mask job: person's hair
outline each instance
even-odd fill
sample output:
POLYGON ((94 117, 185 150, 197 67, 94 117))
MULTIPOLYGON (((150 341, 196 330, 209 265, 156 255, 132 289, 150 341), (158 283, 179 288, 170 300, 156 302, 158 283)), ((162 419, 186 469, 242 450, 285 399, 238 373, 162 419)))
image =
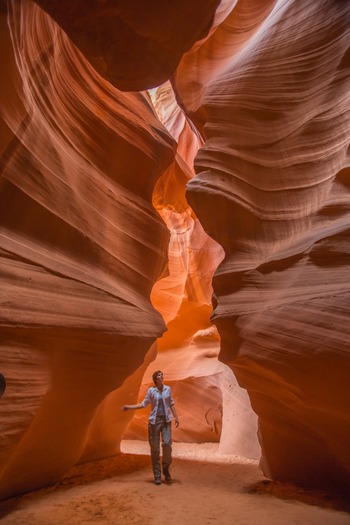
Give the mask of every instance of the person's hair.
POLYGON ((160 370, 155 371, 152 375, 152 378, 155 385, 156 383, 156 378, 159 373, 163 374, 162 373, 162 371, 160 370))

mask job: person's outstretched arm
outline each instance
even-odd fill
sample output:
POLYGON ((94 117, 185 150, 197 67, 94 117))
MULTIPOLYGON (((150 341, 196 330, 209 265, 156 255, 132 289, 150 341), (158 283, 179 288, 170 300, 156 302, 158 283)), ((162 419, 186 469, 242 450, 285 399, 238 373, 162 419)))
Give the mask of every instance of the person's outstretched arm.
POLYGON ((130 405, 124 405, 122 408, 123 411, 131 410, 135 410, 145 408, 150 404, 151 400, 151 388, 148 390, 144 399, 141 403, 130 405))
POLYGON ((144 408, 143 404, 141 403, 137 404, 131 405, 124 405, 122 408, 123 411, 132 410, 140 409, 144 408))

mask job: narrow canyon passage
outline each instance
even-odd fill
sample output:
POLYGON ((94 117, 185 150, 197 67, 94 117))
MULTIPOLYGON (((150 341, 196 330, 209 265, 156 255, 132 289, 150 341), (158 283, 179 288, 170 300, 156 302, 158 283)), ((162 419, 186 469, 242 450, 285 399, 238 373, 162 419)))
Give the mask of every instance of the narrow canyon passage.
POLYGON ((237 523, 252 523, 252 507, 264 519, 271 513, 299 522, 305 511, 311 524, 348 523, 335 496, 350 488, 350 47, 350 2, 333 0, 180 0, 176 2, 125 0, 7 0, 0 3, 0 261, 0 372, 6 380, 6 390, 0 401, 0 499, 6 524, 16 519, 44 525, 63 509, 65 521, 71 521, 65 495, 74 501, 73 521, 105 521, 125 512, 134 523, 151 521, 147 496, 158 507, 162 497, 149 485, 150 465, 146 466, 147 411, 123 412, 120 407, 142 399, 155 369, 161 369, 176 398, 181 425, 174 432, 174 485, 159 487, 169 492, 173 517, 196 524, 195 512, 208 524, 218 516, 224 525, 241 508, 237 523), (284 498, 289 486, 296 503, 284 498), (191 487, 197 495, 191 515, 191 487))

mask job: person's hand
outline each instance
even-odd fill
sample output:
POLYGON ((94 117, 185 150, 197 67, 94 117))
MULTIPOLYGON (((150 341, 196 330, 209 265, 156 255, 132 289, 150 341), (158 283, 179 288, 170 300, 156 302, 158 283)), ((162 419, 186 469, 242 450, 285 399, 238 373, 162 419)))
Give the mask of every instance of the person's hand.
POLYGON ((179 425, 179 420, 176 416, 175 421, 175 427, 177 428, 179 425))
POLYGON ((125 405, 122 407, 122 411, 126 411, 130 409, 129 408, 127 405, 125 405))

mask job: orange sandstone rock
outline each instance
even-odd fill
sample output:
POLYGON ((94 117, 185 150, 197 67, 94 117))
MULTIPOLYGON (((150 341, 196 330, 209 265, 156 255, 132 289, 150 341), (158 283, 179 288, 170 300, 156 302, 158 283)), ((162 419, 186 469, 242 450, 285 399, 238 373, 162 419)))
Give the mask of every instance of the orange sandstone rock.
MULTIPOLYGON (((0 495, 3 499, 56 481, 74 464, 118 453, 132 414, 119 411, 122 404, 135 402, 148 386, 151 370, 161 367, 174 390, 182 423, 173 437, 187 441, 220 440, 220 451, 257 457, 256 419, 258 415, 262 471, 271 478, 312 486, 350 485, 349 428, 349 140, 349 35, 350 7, 345 1, 243 0, 161 2, 111 1, 14 0, 0 6, 1 71, 0 96, 0 141, 2 169, 0 192, 1 350, 0 369, 8 383, 1 402, 0 495), (150 93, 136 92, 169 81, 150 93)), ((130 436, 144 435, 147 414, 139 412, 129 428, 130 436)))
POLYGON ((162 0, 150 0, 146 3, 142 0, 107 0, 88 2, 84 0, 35 0, 63 29, 99 73, 118 88, 124 91, 135 91, 157 86, 169 79, 175 70, 182 56, 197 40, 206 37, 211 25, 219 0, 178 0, 174 2, 166 2, 162 0))
POLYGON ((152 193, 157 180, 174 158, 174 141, 156 117, 149 96, 139 93, 122 93, 100 77, 62 31, 47 15, 31 2, 10 2, 9 25, 2 16, 1 37, 7 51, 7 74, 3 79, 1 90, 1 109, 4 129, 2 159, 0 257, 2 286, 1 327, 1 369, 9 385, 0 406, 2 436, 0 488, 1 497, 8 497, 56 481, 75 463, 116 453, 128 421, 119 408, 125 396, 137 396, 141 370, 154 354, 146 356, 153 343, 165 330, 164 321, 148 300, 152 286, 165 265, 168 231, 152 204, 152 193), (111 404, 110 393, 120 400, 111 404))
POLYGON ((224 247, 225 257, 214 275, 215 308, 213 318, 221 337, 221 359, 232 368, 241 386, 247 389, 259 422, 260 441, 263 453, 261 464, 266 475, 273 478, 311 486, 333 486, 350 484, 349 351, 349 263, 349 143, 350 88, 349 37, 350 5, 343 2, 289 2, 238 2, 231 13, 201 46, 188 53, 180 64, 173 85, 183 106, 201 121, 205 142, 195 160, 197 176, 188 183, 186 197, 206 231, 224 247), (195 66, 203 57, 203 68, 195 66))

